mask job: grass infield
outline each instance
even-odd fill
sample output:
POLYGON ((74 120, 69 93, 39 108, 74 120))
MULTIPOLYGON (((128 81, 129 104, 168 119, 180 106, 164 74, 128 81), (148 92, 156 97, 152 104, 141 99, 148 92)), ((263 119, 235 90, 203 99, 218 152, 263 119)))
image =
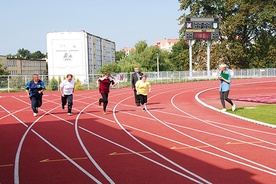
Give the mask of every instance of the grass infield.
POLYGON ((233 112, 230 110, 226 111, 240 116, 241 116, 259 121, 271 124, 276 125, 276 105, 260 105, 262 106, 244 107, 237 107, 235 111, 233 112))

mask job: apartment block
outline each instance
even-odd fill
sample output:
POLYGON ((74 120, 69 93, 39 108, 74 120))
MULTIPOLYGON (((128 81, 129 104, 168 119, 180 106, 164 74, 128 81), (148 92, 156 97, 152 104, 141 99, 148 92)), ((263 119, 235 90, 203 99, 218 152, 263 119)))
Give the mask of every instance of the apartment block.
POLYGON ((168 39, 164 38, 166 39, 160 40, 155 41, 155 46, 159 47, 161 49, 166 50, 170 52, 171 51, 174 44, 180 41, 178 40, 180 39, 168 39))

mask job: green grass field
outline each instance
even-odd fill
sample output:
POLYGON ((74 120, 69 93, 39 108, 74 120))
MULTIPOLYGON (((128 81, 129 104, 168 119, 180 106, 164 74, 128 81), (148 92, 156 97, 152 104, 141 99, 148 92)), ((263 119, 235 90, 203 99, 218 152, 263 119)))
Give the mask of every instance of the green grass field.
POLYGON ((240 116, 241 116, 259 121, 271 124, 276 125, 276 105, 261 105, 261 106, 243 107, 239 107, 233 112, 230 110, 226 111, 240 116))

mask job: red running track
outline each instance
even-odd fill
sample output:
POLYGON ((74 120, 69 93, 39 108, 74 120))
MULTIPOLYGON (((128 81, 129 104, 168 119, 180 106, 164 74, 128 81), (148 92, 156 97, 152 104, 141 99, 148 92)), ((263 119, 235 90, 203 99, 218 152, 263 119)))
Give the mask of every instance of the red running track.
MULTIPOLYGON (((0 183, 106 183, 256 183, 276 183, 276 133, 275 129, 234 118, 207 108, 198 103, 195 99, 195 95, 202 90, 214 88, 202 94, 198 97, 208 104, 220 108, 218 89, 218 81, 205 81, 184 83, 156 85, 151 86, 153 92, 149 95, 148 112, 143 112, 140 107, 134 106, 133 91, 129 88, 111 90, 109 100, 107 115, 103 115, 102 111, 97 102, 100 96, 97 91, 77 91, 74 95, 73 116, 66 116, 66 110, 61 110, 59 92, 45 92, 43 99, 43 105, 39 111, 39 116, 33 118, 29 100, 24 93, 0 93, 0 183)), ((273 94, 276 89, 275 78, 261 79, 233 80, 230 97, 269 93, 273 94)), ((236 101, 237 106, 248 105, 243 102, 236 101)))

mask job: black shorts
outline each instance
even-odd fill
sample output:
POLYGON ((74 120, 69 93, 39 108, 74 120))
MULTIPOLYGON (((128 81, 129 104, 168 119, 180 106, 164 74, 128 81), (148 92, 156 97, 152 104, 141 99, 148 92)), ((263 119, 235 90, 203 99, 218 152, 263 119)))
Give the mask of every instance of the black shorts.
POLYGON ((139 94, 138 97, 140 101, 140 102, 142 105, 146 103, 147 103, 147 95, 145 95, 139 94))

